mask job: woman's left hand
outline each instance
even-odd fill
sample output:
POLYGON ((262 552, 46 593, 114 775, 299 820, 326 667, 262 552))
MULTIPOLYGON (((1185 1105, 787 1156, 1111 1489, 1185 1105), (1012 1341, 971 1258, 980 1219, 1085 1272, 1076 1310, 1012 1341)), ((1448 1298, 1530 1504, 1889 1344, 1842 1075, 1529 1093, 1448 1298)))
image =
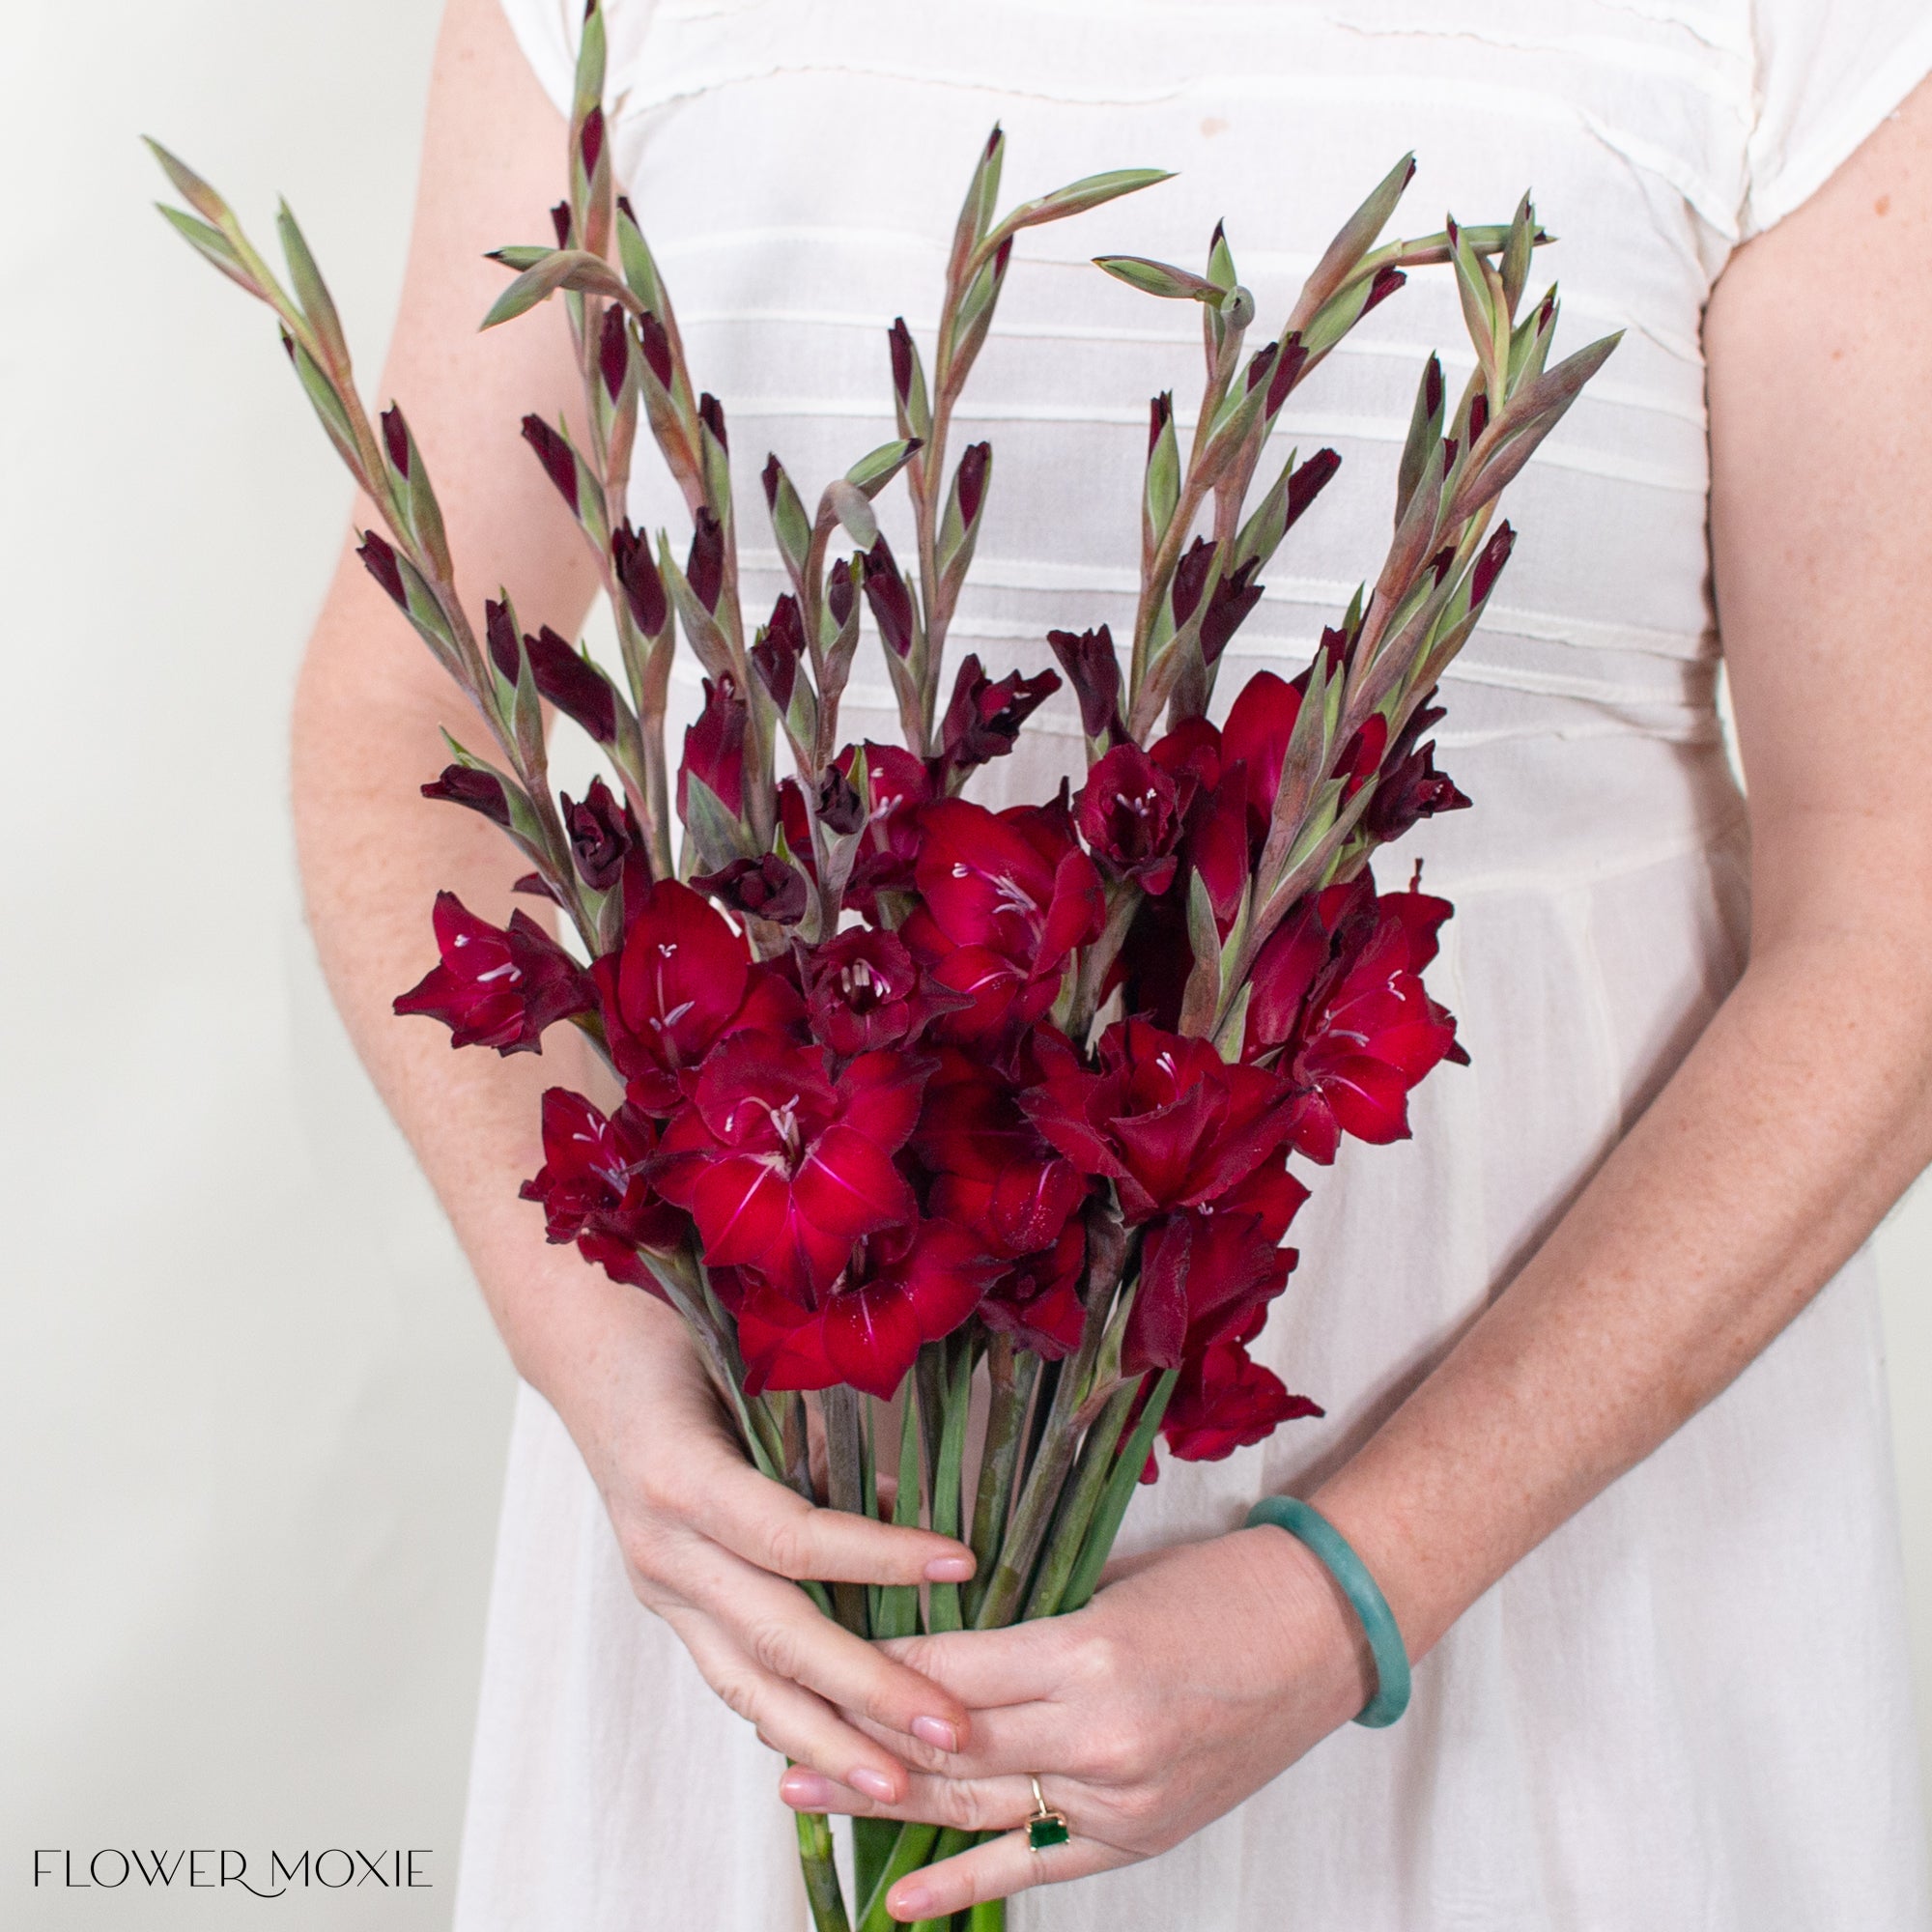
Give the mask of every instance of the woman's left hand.
POLYGON ((894 1642, 884 1648, 957 1696, 973 1712, 969 1747, 949 1755, 853 1717, 914 1770, 905 1803, 885 1806, 802 1768, 785 1772, 780 1795, 797 1809, 917 1820, 1003 1835, 899 1880, 887 1902, 899 1921, 942 1918, 975 1903, 1139 1861, 1180 1842, 1258 1790, 1362 1707, 1374 1690, 1374 1665, 1351 1609, 1317 1560, 1290 1535, 1266 1526, 1176 1548, 1127 1566, 1081 1612, 998 1631, 933 1635, 894 1642), (1046 1804, 1068 1819, 1070 1842, 1034 1852, 1020 1827, 1034 1807, 1029 1774, 1037 1775, 1046 1804))

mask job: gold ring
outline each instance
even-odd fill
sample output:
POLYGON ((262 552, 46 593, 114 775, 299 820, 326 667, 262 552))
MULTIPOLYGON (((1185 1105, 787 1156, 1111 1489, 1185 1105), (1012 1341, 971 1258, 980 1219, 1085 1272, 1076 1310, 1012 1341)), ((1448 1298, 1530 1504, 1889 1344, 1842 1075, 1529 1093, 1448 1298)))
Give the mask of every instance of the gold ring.
POLYGON ((1047 1805, 1042 1794, 1037 1775, 1028 1775, 1036 1808, 1024 1823, 1030 1848, 1036 1851, 1068 1842, 1070 1835, 1069 1826, 1065 1814, 1047 1805))

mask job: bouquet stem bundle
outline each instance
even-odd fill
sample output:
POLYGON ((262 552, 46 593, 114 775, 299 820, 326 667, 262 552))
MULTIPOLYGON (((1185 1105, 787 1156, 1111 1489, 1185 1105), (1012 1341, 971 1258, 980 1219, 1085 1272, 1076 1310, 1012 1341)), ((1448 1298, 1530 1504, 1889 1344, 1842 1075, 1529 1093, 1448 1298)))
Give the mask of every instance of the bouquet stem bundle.
MULTIPOLYGON (((1509 222, 1383 241, 1414 167, 1405 156, 1335 235, 1275 338, 1250 348, 1256 307, 1217 226, 1201 271, 1121 254, 1097 266, 1154 298, 1198 305, 1206 373, 1185 453, 1171 394, 1153 399, 1141 508, 1139 596, 1123 667, 1106 626, 1049 637, 1079 708, 1089 773, 1079 793, 994 813, 960 795, 1062 680, 948 665, 946 648, 991 497, 991 446, 951 450, 954 419, 1025 230, 1085 213, 1166 178, 1144 168, 1096 175, 998 213, 1004 136, 980 151, 952 242, 930 368, 902 320, 887 341, 897 434, 822 489, 811 511, 775 454, 760 478, 788 585, 761 626, 746 619, 725 410, 694 381, 668 293, 630 203, 615 193, 604 112, 604 21, 590 0, 554 242, 497 251, 513 277, 484 322, 498 327, 560 295, 583 381, 575 428, 526 416, 523 431, 591 549, 615 617, 621 681, 546 626, 526 634, 506 595, 465 611, 426 463, 399 409, 365 412, 334 305, 293 215, 279 212, 286 288, 212 187, 157 147, 187 210, 162 211, 198 252, 277 313, 283 345, 329 438, 383 519, 362 558, 469 701, 493 754, 459 744, 426 793, 486 814, 515 842, 574 944, 522 911, 500 928, 438 896, 439 964, 396 1007, 450 1025, 454 1044, 534 1051, 551 1024, 578 1026, 610 1066, 615 1108, 556 1088, 543 1098, 544 1168, 526 1187, 556 1239, 680 1312, 756 1468, 812 1501, 967 1540, 979 1566, 964 1586, 803 1585, 826 1614, 874 1639, 1072 1612, 1089 1601, 1159 1436, 1180 1458, 1218 1458, 1316 1408, 1248 1354, 1296 1259, 1281 1242, 1307 1190, 1289 1161, 1331 1162, 1344 1133, 1377 1143, 1406 1135, 1408 1091, 1457 1047, 1453 1020, 1422 987, 1447 902, 1374 886, 1371 856, 1427 814, 1466 805, 1425 740, 1437 683, 1480 619, 1514 541, 1496 499, 1615 345, 1609 337, 1551 367, 1556 291, 1521 309, 1539 227, 1526 198, 1509 222), (1386 558, 1294 679, 1254 674, 1217 725, 1208 716, 1228 643, 1263 593, 1259 576, 1338 467, 1332 450, 1261 468, 1287 401, 1364 316, 1430 264, 1454 272, 1475 363, 1453 406, 1435 356, 1419 379, 1386 558), (685 557, 628 521, 630 461, 640 422, 658 446, 692 520, 685 557), (838 717, 867 611, 891 680, 902 743, 846 742, 838 717), (544 707, 581 724, 610 765, 581 802, 553 791, 544 707), (706 703, 673 766, 664 727, 678 635, 703 668, 706 703), (912 567, 894 555, 873 505, 900 478, 911 501, 912 567)), ((798 1820, 804 1878, 818 1932, 883 1932, 890 1885, 966 1839, 924 1824, 858 1823, 856 1920, 843 1899, 827 1818, 798 1820)), ((996 1902, 954 1920, 979 1932, 1004 1922, 996 1902)))

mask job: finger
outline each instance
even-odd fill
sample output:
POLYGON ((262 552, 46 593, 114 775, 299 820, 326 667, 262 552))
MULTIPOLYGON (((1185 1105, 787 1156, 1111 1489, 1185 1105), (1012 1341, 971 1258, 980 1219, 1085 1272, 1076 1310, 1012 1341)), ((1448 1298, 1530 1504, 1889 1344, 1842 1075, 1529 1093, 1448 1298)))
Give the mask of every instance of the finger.
POLYGON ((952 1691, 965 1704, 976 1710, 1045 1699, 1065 1683, 1075 1663, 1075 1652, 1090 1627, 1074 1616, 1042 1619, 999 1630, 948 1633, 893 1640, 879 1646, 888 1655, 952 1691))
POLYGON ((1094 1782, 1110 1782, 1124 1766, 1117 1763, 1125 1738, 1111 1723, 1054 1700, 1036 1700, 1021 1704, 974 1709, 970 1740, 956 1752, 938 1751, 918 1737, 894 1730, 849 1709, 840 1714, 910 1768, 951 1778, 981 1778, 1052 1773, 1094 1782))
MULTIPOLYGON (((1003 1832, 1017 1828, 1034 1809, 1030 1782, 1024 1777, 961 1780, 908 1773, 900 1797, 884 1801, 817 1771, 793 1768, 781 1776, 779 1794, 784 1803, 796 1809, 935 1824, 969 1833, 1003 1832)), ((1043 1789, 1079 1789, 1060 1779, 1043 1789)))
POLYGON ((794 1585, 710 1545, 711 1564, 687 1586, 688 1592, 763 1670, 812 1690, 833 1705, 944 1752, 957 1748, 971 1737, 972 1717, 965 1705, 950 1692, 825 1616, 794 1585))
POLYGON ((741 1463, 693 1496, 685 1517, 693 1527, 757 1566, 790 1579, 916 1585, 924 1582, 964 1582, 975 1573, 972 1549, 958 1540, 922 1529, 897 1526, 846 1511, 816 1508, 793 1491, 741 1463))
POLYGON ((848 1724, 822 1699, 761 1667, 734 1644, 706 1615, 679 1612, 668 1619, 709 1685, 735 1713, 750 1722, 767 1745, 818 1776, 838 1780, 838 1786, 883 1803, 904 1795, 909 1776, 890 1753, 848 1724))
POLYGON ((984 1901, 1009 1897, 1036 1886, 1068 1881, 1134 1862, 1133 1855, 1077 1835, 1061 1845, 1033 1850, 1024 1832, 1015 1830, 910 1875, 894 1886, 886 1901, 892 1917, 899 1921, 947 1920, 950 1915, 984 1901))

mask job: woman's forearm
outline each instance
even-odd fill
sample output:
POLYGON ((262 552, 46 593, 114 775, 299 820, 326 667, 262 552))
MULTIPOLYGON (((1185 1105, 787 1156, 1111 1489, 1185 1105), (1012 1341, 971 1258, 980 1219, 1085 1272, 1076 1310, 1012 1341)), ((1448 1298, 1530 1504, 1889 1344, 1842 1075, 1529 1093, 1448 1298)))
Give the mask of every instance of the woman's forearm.
POLYGON ((1382 1581, 1413 1655, 1430 1649, 1462 1611, 1574 1512, 1650 1452, 1739 1374, 1853 1253, 1932 1152, 1932 1108, 1923 1069, 1932 1051, 1932 932, 1874 926, 1788 937, 1760 952, 1678 1072, 1599 1171, 1534 1257, 1374 1438, 1320 1491, 1318 1498, 1382 1581))

